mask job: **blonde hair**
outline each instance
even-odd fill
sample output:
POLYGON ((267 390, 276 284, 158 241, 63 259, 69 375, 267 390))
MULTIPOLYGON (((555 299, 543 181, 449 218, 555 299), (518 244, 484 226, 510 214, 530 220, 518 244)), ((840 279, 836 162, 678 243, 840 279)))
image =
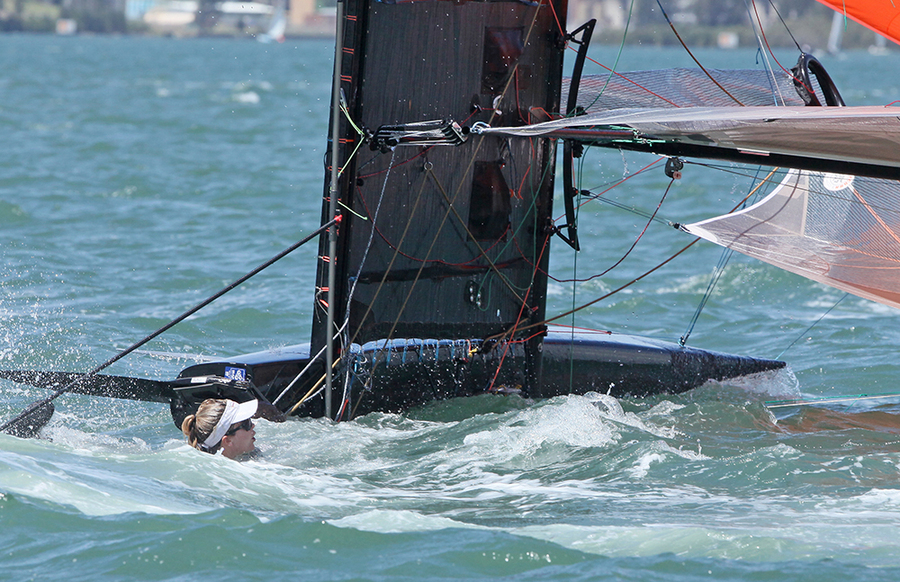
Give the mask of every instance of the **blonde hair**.
POLYGON ((198 408, 195 414, 187 416, 182 423, 181 428, 191 446, 205 452, 214 453, 218 450, 220 443, 216 443, 213 447, 208 448, 203 445, 204 441, 212 434, 226 407, 226 401, 211 398, 203 401, 198 408))

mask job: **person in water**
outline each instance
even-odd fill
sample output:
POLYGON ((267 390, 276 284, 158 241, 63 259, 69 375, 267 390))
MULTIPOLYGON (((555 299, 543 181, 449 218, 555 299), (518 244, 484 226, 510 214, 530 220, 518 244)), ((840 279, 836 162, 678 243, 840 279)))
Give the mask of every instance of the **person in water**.
POLYGON ((215 454, 221 451, 224 457, 234 459, 255 452, 255 425, 251 419, 257 414, 259 407, 259 400, 253 400, 241 403, 226 399, 210 399, 203 400, 195 414, 187 416, 182 423, 182 430, 191 446, 207 453, 215 454))

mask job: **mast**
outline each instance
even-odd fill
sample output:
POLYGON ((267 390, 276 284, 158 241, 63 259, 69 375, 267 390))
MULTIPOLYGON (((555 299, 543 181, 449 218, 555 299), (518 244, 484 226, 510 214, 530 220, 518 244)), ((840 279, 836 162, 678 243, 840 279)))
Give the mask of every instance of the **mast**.
MULTIPOLYGON (((337 0, 334 68, 331 110, 331 175, 328 202, 328 213, 331 218, 338 217, 337 199, 338 193, 340 124, 341 64, 341 45, 343 37, 343 0, 337 0)), ((337 235, 338 225, 334 225, 328 232, 328 276, 326 333, 326 358, 325 375, 326 379, 325 398, 325 417, 332 418, 334 348, 335 311, 334 307, 336 276, 337 235)))

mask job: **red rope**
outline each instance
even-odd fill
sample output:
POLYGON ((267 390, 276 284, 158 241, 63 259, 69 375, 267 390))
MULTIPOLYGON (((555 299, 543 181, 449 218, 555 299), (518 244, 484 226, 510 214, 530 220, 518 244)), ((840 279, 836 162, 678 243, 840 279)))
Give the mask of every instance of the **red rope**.
MULTIPOLYGON (((654 96, 670 104, 675 107, 680 107, 680 106, 668 99, 654 92, 617 72, 594 59, 588 56, 587 59, 595 64, 608 71, 625 81, 654 96)), ((568 47, 572 50, 578 50, 573 47, 568 47)))
POLYGON ((755 16, 766 48, 778 66, 796 82, 804 86, 810 94, 814 94, 814 90, 810 87, 809 87, 794 75, 793 72, 785 68, 778 60, 768 42, 756 5, 755 0, 751 0, 755 16))
MULTIPOLYGON (((507 356, 512 340, 505 343, 504 351, 496 368, 495 373, 488 388, 489 392, 493 390, 496 381, 506 356, 507 356)), ((533 288, 533 285, 530 285, 522 302, 518 316, 509 336, 514 337, 516 330, 521 322, 524 310, 527 303, 530 292, 533 288)), ((546 249, 549 245, 549 235, 546 237, 540 253, 536 262, 539 265, 546 249)), ((538 271, 535 269, 532 275, 532 283, 538 271)), ((533 334, 530 338, 540 334, 533 334)), ((544 333, 542 331, 538 333, 544 333)))
POLYGON ((565 31, 561 24, 558 16, 556 12, 555 7, 552 0, 547 0, 547 4, 549 5, 554 18, 557 24, 559 32, 562 37, 565 37, 566 35, 565 31))

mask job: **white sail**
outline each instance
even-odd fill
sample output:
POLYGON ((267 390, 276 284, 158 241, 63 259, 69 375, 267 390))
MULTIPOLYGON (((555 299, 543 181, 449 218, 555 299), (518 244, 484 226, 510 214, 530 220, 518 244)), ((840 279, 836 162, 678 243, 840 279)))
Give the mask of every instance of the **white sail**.
POLYGON ((777 187, 762 201, 744 210, 682 227, 687 232, 810 279, 886 305, 900 307, 900 201, 896 196, 896 182, 842 175, 790 170, 777 187))
POLYGON ((283 1, 279 1, 276 5, 267 32, 258 36, 257 41, 265 43, 269 43, 273 41, 284 42, 287 23, 285 9, 285 5, 283 1))

